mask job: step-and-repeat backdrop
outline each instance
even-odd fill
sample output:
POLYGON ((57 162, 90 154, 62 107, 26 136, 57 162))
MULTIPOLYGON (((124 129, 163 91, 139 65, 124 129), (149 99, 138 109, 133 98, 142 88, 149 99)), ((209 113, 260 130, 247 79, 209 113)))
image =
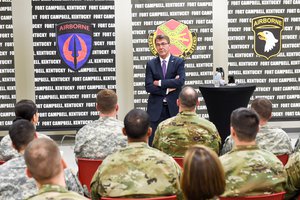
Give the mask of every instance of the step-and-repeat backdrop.
POLYGON ((9 126, 14 118, 14 107, 16 99, 15 90, 15 79, 14 60, 13 35, 12 18, 11 1, 0 1, 0 60, 0 130, 7 130, 9 126))
POLYGON ((273 104, 273 119, 282 120, 299 120, 300 114, 300 17, 300 1, 292 0, 274 0, 270 1, 266 0, 246 0, 242 1, 228 1, 229 31, 229 73, 234 75, 238 83, 256 84, 257 88, 252 99, 258 97, 264 97, 270 99, 273 104))
MULTIPOLYGON (((156 52, 153 39, 156 34, 164 34, 169 36, 171 40, 171 51, 173 55, 180 56, 185 58, 186 84, 192 86, 198 90, 199 85, 212 83, 213 69, 212 63, 213 59, 212 54, 212 0, 191 0, 187 1, 175 0, 164 1, 150 0, 132 0, 133 53, 134 71, 134 103, 136 108, 146 109, 148 95, 145 89, 145 69, 147 61, 153 58, 156 52)), ((208 117, 205 105, 201 96, 201 105, 197 111, 204 117, 208 117)))
POLYGON ((114 1, 101 1, 97 0, 81 1, 72 0, 64 1, 56 1, 32 0, 34 55, 35 81, 36 102, 40 113, 40 122, 38 126, 38 130, 54 129, 76 129, 81 127, 87 123, 98 118, 99 114, 96 110, 96 93, 102 88, 115 89, 115 26, 114 1))

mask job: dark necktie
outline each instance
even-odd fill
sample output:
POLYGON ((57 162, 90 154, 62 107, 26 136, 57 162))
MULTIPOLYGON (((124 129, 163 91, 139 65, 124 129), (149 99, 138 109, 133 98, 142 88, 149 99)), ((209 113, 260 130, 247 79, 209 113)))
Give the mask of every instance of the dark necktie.
POLYGON ((164 78, 165 78, 166 72, 166 60, 163 60, 162 63, 162 69, 164 78))

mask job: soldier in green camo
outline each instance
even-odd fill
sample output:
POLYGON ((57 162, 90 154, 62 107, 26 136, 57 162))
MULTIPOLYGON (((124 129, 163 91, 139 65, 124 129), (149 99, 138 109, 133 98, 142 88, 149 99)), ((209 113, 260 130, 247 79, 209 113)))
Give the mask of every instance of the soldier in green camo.
POLYGON ((153 147, 158 149, 168 154, 173 157, 183 157, 187 149, 191 146, 197 144, 201 144, 211 148, 218 154, 220 145, 221 139, 215 125, 211 122, 198 116, 196 113, 196 108, 199 104, 198 95, 196 91, 191 87, 184 87, 179 95, 179 99, 177 100, 177 104, 179 107, 179 113, 175 116, 164 121, 160 123, 156 131, 155 136, 153 143, 153 147))
POLYGON ((64 169, 66 166, 65 162, 62 160, 59 149, 55 142, 48 139, 43 138, 34 140, 29 144, 25 151, 24 156, 27 167, 26 171, 28 176, 34 178, 37 183, 39 190, 37 194, 32 196, 27 199, 32 200, 49 200, 47 199, 56 200, 85 200, 88 199, 74 192, 70 192, 66 189, 66 185, 64 175, 64 169))
POLYGON ((183 198, 180 188, 179 181, 181 170, 177 163, 168 155, 158 150, 153 148, 148 145, 148 139, 152 131, 148 114, 145 111, 133 109, 127 114, 124 120, 124 127, 123 132, 128 138, 128 146, 106 157, 92 179, 91 186, 91 196, 93 200, 99 200, 100 197, 132 197, 137 198, 176 195, 179 200, 183 198))
POLYGON ((258 131, 259 119, 257 114, 255 111, 245 108, 240 108, 233 111, 231 115, 231 135, 236 145, 233 150, 220 157, 220 159, 224 168, 226 181, 226 188, 222 196, 249 196, 276 193, 284 191, 284 187, 286 180, 286 174, 280 160, 278 160, 276 156, 270 152, 265 150, 259 149, 255 142, 255 138, 258 131))
POLYGON ((297 151, 290 156, 287 164, 285 165, 285 169, 287 173, 287 183, 285 187, 286 194, 285 197, 286 200, 293 199, 293 200, 298 198, 297 197, 300 193, 300 152, 298 151, 297 151))
MULTIPOLYGON (((269 151, 276 155, 291 154, 293 150, 290 138, 285 131, 280 128, 270 127, 268 124, 268 122, 272 116, 272 105, 271 101, 265 98, 257 98, 251 103, 251 108, 255 110, 259 116, 260 120, 259 122, 260 128, 259 132, 257 134, 256 138, 256 142, 259 148, 269 151)), ((222 149, 221 154, 222 155, 230 151, 234 147, 234 142, 231 136, 228 136, 226 139, 222 149)))

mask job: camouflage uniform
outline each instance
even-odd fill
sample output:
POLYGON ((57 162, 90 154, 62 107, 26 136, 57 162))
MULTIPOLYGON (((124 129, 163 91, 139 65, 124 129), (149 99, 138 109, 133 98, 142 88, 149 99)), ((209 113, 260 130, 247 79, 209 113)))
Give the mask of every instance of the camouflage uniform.
MULTIPOLYGON (((12 159, 8 161, 2 165, 0 165, 0 200, 22 200, 36 193, 37 191, 36 185, 34 179, 28 178, 25 172, 26 166, 25 161, 23 156, 19 156, 19 157, 12 159)), ((81 185, 76 176, 70 169, 65 169, 65 178, 68 189, 78 193, 83 194, 83 190, 81 185)))
POLYGON ((107 197, 143 197, 164 196, 177 194, 179 198, 177 199, 182 199, 182 194, 180 190, 179 181, 181 170, 177 163, 169 156, 159 150, 149 147, 145 142, 136 142, 134 143, 129 143, 128 147, 124 148, 109 156, 103 161, 96 173, 95 173, 91 183, 91 195, 93 200, 99 200, 100 196, 107 197))
MULTIPOLYGON (((11 139, 9 135, 5 135, 7 136, 3 137, 0 143, 0 160, 8 161, 9 160, 13 158, 19 157, 20 156, 18 152, 13 148, 11 139)), ((46 135, 38 133, 36 133, 36 137, 39 138, 45 138, 52 139, 46 135)))
MULTIPOLYGON (((266 124, 262 126, 261 125, 259 131, 257 134, 256 138, 256 142, 259 148, 269 151, 276 155, 289 154, 291 154, 293 150, 290 137, 288 136, 286 132, 279 128, 275 128, 271 127, 267 124, 266 124)), ((221 154, 222 155, 228 152, 233 148, 234 144, 234 142, 230 135, 226 139, 222 149, 221 154)))
POLYGON ((39 189, 38 194, 32 196, 27 200, 49 200, 47 199, 56 200, 86 200, 88 199, 78 194, 77 193, 66 190, 67 189, 63 187, 58 185, 44 185, 39 189))
POLYGON ((111 154, 121 148, 127 146, 127 138, 122 133, 122 128, 124 127, 123 122, 116 119, 112 117, 101 117, 98 119, 91 123, 86 125, 80 129, 76 135, 74 152, 75 152, 76 157, 85 158, 100 159, 104 159, 106 156, 111 154))
POLYGON ((300 150, 300 134, 295 144, 295 147, 294 152, 296 152, 300 150))
POLYGON ((173 157, 183 157, 185 153, 189 146, 196 144, 202 144, 213 149, 218 155, 219 151, 219 146, 221 142, 221 139, 217 130, 214 124, 209 121, 205 119, 201 118, 194 112, 183 111, 179 113, 175 116, 164 121, 160 123, 155 133, 155 137, 152 146, 168 154, 173 157))
POLYGON ((286 189, 285 187, 286 194, 285 199, 289 199, 297 197, 300 192, 300 152, 295 152, 290 156, 287 165, 286 163, 285 168, 287 175, 287 180, 286 189))
POLYGON ((284 191, 284 185, 286 181, 286 174, 283 166, 281 162, 275 155, 270 152, 265 150, 259 149, 257 145, 250 145, 248 146, 235 146, 233 150, 226 154, 220 157, 225 172, 226 186, 225 191, 221 196, 251 196, 255 195, 275 193, 284 191))

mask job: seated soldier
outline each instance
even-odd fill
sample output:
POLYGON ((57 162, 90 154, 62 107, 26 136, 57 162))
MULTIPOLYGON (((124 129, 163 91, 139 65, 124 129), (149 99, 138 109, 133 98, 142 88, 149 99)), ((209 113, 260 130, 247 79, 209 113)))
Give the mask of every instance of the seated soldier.
MULTIPOLYGON (((258 147, 262 149, 267 150, 271 152, 276 155, 291 154, 293 150, 291 140, 285 131, 279 128, 269 127, 268 122, 272 116, 272 105, 271 101, 265 98, 257 98, 251 103, 251 108, 256 111, 259 116, 259 123, 260 129, 256 137, 256 142, 258 147)), ((228 136, 226 139, 221 152, 222 155, 230 151, 234 147, 234 142, 231 136, 228 136)))
POLYGON ((74 153, 77 158, 103 159, 108 155, 127 145, 127 138, 122 134, 123 122, 117 119, 118 106, 117 101, 117 96, 115 92, 111 90, 104 89, 97 93, 97 103, 96 108, 100 115, 99 119, 91 123, 86 125, 80 129, 76 135, 74 153))
POLYGON ((91 195, 93 200, 99 200, 100 197, 146 197, 165 196, 177 194, 179 199, 183 198, 180 191, 179 180, 181 170, 177 163, 168 155, 158 150, 153 148, 148 145, 148 139, 152 131, 148 114, 145 111, 133 109, 125 116, 124 123, 123 134, 128 137, 128 146, 106 157, 95 174, 91 182, 91 195))
MULTIPOLYGON (((16 103, 14 111, 15 111, 15 117, 16 117, 14 121, 20 119, 25 119, 29 121, 35 126, 38 124, 39 118, 39 114, 35 103, 31 100, 24 99, 16 103)), ((10 139, 9 135, 5 135, 2 139, 0 143, 0 160, 2 160, 6 161, 13 158, 19 157, 19 154, 16 149, 13 148, 11 139, 10 139)), ((50 137, 46 136, 46 135, 35 132, 34 138, 46 138, 50 139, 50 137)))
POLYGON ((55 142, 44 138, 45 139, 37 139, 32 141, 27 147, 24 154, 25 161, 27 166, 26 170, 28 177, 33 177, 36 181, 39 190, 37 194, 30 197, 28 200, 47 200, 51 199, 60 200, 81 200, 88 199, 74 192, 71 192, 66 189, 66 185, 64 175, 64 168, 67 166, 61 157, 59 149, 55 142))
MULTIPOLYGON (((36 193, 37 189, 33 179, 28 178, 25 173, 26 166, 23 155, 26 147, 34 139, 35 133, 35 129, 32 123, 31 124, 28 120, 20 119, 13 123, 9 130, 9 135, 11 139, 13 146, 19 153, 19 157, 14 158, 6 162, 2 165, 0 165, 0 199, 11 200, 22 200, 36 193)), ((77 178, 70 169, 65 169, 65 178, 67 185, 68 189, 79 193, 83 194, 83 190, 77 178)))
POLYGON ((297 151, 290 156, 288 161, 286 165, 285 164, 285 168, 287 175, 287 182, 285 188, 286 193, 285 198, 286 200, 293 199, 293 200, 298 198, 297 197, 300 195, 300 152, 298 151, 297 151))
POLYGON ((282 163, 275 155, 268 151, 261 149, 256 145, 255 138, 259 128, 259 117, 255 111, 245 108, 240 108, 233 111, 231 115, 231 136, 235 143, 233 150, 220 157, 221 162, 224 168, 226 180, 226 189, 222 196, 249 196, 283 192, 286 179, 286 175, 282 163))
POLYGON ((211 122, 205 119, 198 116, 196 112, 196 108, 199 104, 198 95, 196 91, 191 87, 184 87, 180 93, 177 102, 178 107, 179 105, 179 113, 175 116, 164 121, 160 123, 156 131, 153 143, 153 147, 158 149, 174 157, 183 157, 187 149, 191 146, 197 144, 201 144, 211 148, 218 154, 219 152, 219 146, 221 142, 221 139, 215 125, 211 122))

